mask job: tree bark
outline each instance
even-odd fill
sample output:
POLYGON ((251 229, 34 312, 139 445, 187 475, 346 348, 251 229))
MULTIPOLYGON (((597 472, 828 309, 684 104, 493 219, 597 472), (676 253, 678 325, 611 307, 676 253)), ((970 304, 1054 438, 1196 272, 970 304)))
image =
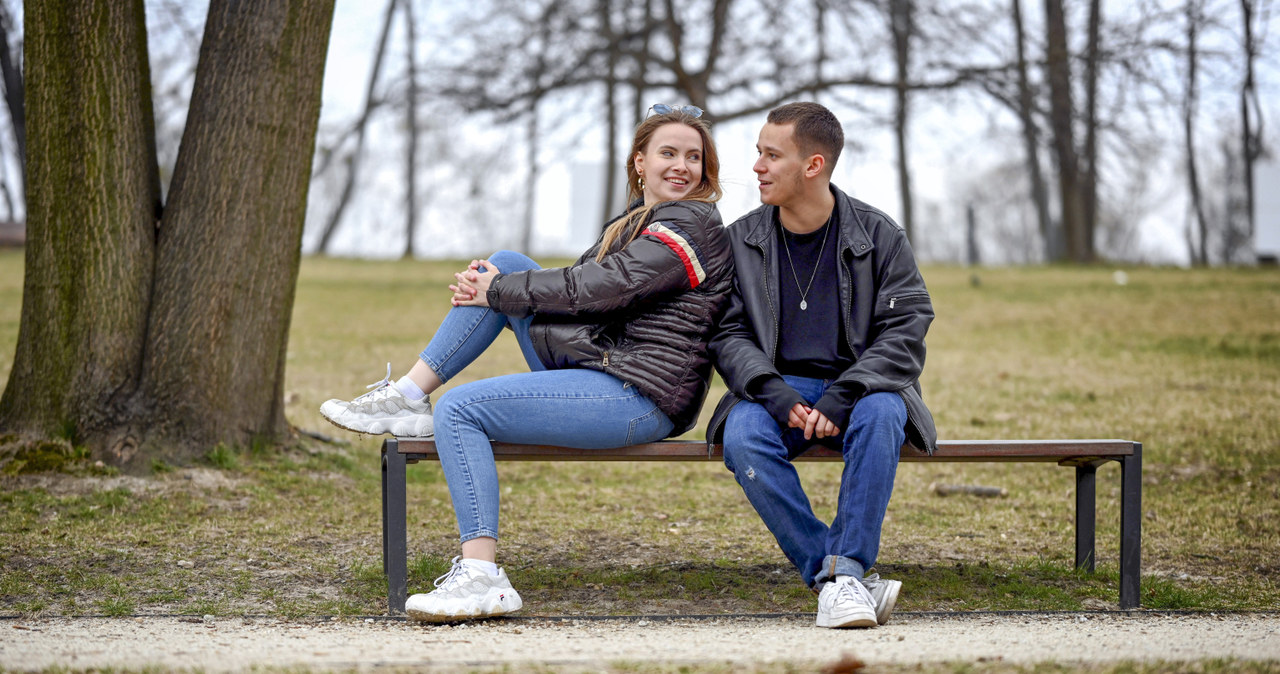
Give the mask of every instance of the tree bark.
POLYGON ((1067 32, 1062 0, 1046 0, 1047 61, 1048 79, 1050 86, 1050 115, 1058 174, 1061 205, 1061 218, 1068 258, 1076 262, 1091 262, 1083 214, 1083 202, 1078 158, 1074 140, 1070 58, 1068 47, 1067 32))
POLYGON ((15 30, 16 24, 6 5, 0 5, 0 74, 3 78, 5 102, 10 116, 17 150, 21 180, 18 187, 20 191, 25 191, 26 172, 26 130, 23 75, 22 64, 14 62, 10 36, 16 37, 15 30))
POLYGON ((1034 116, 1034 101, 1029 80, 1025 49, 1026 39, 1020 0, 1012 0, 1012 13, 1016 42, 1018 89, 1018 113, 1021 125, 1032 199, 1035 209, 1046 261, 1059 261, 1062 253, 1059 237, 1050 217, 1047 191, 1039 158, 1039 135, 1034 116))
POLYGON ((529 113, 527 129, 527 143, 526 147, 528 172, 526 178, 526 182, 524 198, 525 202, 520 235, 520 251, 527 255, 532 256, 532 249, 534 234, 536 211, 536 194, 538 178, 541 172, 539 162, 540 147, 539 138, 539 114, 536 100, 529 113))
POLYGON ((13 367, 0 404, 0 428, 26 436, 59 437, 74 443, 127 420, 130 398, 138 386, 148 324, 148 305, 153 279, 156 227, 160 212, 160 190, 142 0, 103 3, 84 1, 26 3, 24 54, 29 109, 27 230, 22 313, 13 367))
POLYGON ((1247 221, 1247 230, 1249 245, 1256 247, 1255 237, 1256 229, 1255 194, 1253 182, 1254 164, 1262 152, 1260 135, 1255 131, 1253 110, 1257 107, 1257 97, 1255 81, 1255 65, 1257 46, 1254 39, 1252 25, 1254 0, 1240 0, 1243 26, 1243 48, 1245 59, 1245 75, 1240 94, 1240 104, 1242 128, 1242 156, 1247 221))
POLYGON ((1208 264, 1208 226, 1199 181, 1195 141, 1195 121, 1198 105, 1198 31, 1202 10, 1197 0, 1188 0, 1185 7, 1187 26, 1187 72, 1186 89, 1183 101, 1184 148, 1194 234, 1189 240, 1197 242, 1189 252, 1192 262, 1204 266, 1208 264))
POLYGON ((363 152, 367 131, 374 109, 381 104, 375 97, 376 87, 381 71, 398 0, 388 0, 376 50, 365 94, 365 104, 361 116, 356 124, 356 144, 347 160, 347 173, 342 192, 322 231, 317 249, 321 253, 327 253, 333 236, 351 199, 363 159, 363 152))
POLYGON ((910 56, 910 43, 912 35, 913 9, 910 0, 890 0, 890 21, 895 50, 896 76, 895 136, 897 145, 898 176, 901 204, 901 222, 909 242, 913 240, 913 206, 908 149, 909 96, 910 90, 909 76, 910 56))
POLYGON ((155 458, 184 463, 217 445, 281 440, 288 431, 282 407, 285 358, 333 0, 212 0, 185 129, 166 206, 161 210, 142 0, 104 3, 84 1, 27 3, 28 95, 32 107, 30 149, 32 241, 28 244, 23 316, 14 367, 0 407, 0 427, 36 436, 59 436, 88 447, 96 457, 130 470, 146 470, 155 458))
POLYGON ((416 222, 418 215, 416 182, 417 167, 416 162, 419 137, 419 131, 417 115, 418 80, 418 70, 416 56, 416 25, 412 5, 413 0, 401 0, 403 4, 406 36, 406 82, 407 86, 406 99, 406 122, 408 138, 406 152, 405 180, 406 184, 406 220, 405 224, 406 240, 402 258, 408 259, 413 257, 416 222))
POLYGON ((1094 244, 1098 218, 1097 188, 1098 184, 1097 153, 1098 122, 1097 118, 1099 73, 1101 58, 1101 44, 1100 29, 1102 18, 1101 0, 1091 0, 1089 8, 1088 29, 1088 43, 1086 49, 1085 71, 1084 168, 1082 178, 1083 219, 1085 252, 1086 258, 1090 260, 1096 258, 1094 244))
POLYGON ((605 44, 607 63, 604 84, 605 91, 604 112, 606 116, 604 181, 602 195, 602 211, 600 222, 608 223, 616 209, 615 197, 616 191, 614 186, 618 176, 617 127, 618 106, 616 93, 618 88, 616 71, 619 58, 619 48, 612 25, 612 17, 613 9, 611 0, 598 0, 599 19, 605 44))

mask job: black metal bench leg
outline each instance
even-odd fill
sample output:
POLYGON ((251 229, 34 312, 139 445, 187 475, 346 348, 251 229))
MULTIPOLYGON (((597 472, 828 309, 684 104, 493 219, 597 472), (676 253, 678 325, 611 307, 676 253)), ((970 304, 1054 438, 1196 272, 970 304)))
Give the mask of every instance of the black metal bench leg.
POLYGON ((1075 568, 1093 572, 1095 567, 1096 501, 1096 477, 1097 463, 1076 466, 1075 563, 1075 568))
POLYGON ((393 614, 404 612, 407 595, 406 459, 398 450, 397 440, 393 438, 385 441, 382 450, 382 503, 383 525, 383 564, 388 586, 388 613, 393 614))
POLYGON ((1134 443, 1134 451, 1132 455, 1121 459, 1121 467, 1122 473, 1120 539, 1120 574, 1119 607, 1123 609, 1137 608, 1140 604, 1140 564, 1142 461, 1142 443, 1134 443))

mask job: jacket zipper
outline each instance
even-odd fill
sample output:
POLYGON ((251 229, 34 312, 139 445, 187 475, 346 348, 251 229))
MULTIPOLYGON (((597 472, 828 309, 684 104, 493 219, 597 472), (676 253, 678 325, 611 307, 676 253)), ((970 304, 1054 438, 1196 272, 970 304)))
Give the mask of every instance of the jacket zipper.
POLYGON ((917 292, 905 295, 892 297, 890 298, 888 308, 892 310, 900 299, 905 304, 917 303, 928 300, 928 293, 917 292))
POLYGON ((604 351, 603 354, 602 363, 602 367, 609 367, 609 351, 604 351))

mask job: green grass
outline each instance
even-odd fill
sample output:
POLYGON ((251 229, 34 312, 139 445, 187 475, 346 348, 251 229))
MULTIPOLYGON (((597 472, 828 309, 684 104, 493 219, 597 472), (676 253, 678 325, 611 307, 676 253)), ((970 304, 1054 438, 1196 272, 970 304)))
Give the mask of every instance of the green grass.
MULTIPOLYGON (((1279 605, 1280 486, 1280 270, 1127 268, 1129 284, 1116 285, 1108 268, 981 269, 976 287, 967 268, 926 268, 936 310, 923 386, 944 439, 1117 437, 1144 442, 1142 601, 1146 608, 1211 610, 1268 609, 1279 605)), ((391 363, 396 374, 408 368, 447 308, 447 285, 458 263, 306 259, 301 270, 288 354, 285 409, 294 426, 333 437, 333 443, 304 440, 287 447, 217 447, 196 467, 157 462, 152 476, 139 479, 86 465, 72 438, 53 439, 47 453, 0 475, 0 614, 359 615, 386 611, 381 559, 378 443, 328 426, 316 411, 325 398, 359 394, 391 363)), ((503 463, 501 559, 534 614, 810 612, 814 603, 724 467, 705 463, 503 463)), ((1074 471, 1051 464, 906 463, 900 467, 884 531, 878 571, 904 582, 900 610, 1068 610, 1116 607, 1120 471, 1109 465, 1098 470, 1097 572, 1073 570, 1074 471), (928 488, 932 482, 1004 486, 1008 498, 938 497, 928 488)), ((408 470, 410 590, 426 590, 458 551, 454 519, 440 466, 423 462, 408 470)), ((0 377, 9 375, 21 303, 21 253, 0 250, 0 377)), ((840 470, 834 463, 797 466, 819 516, 833 515, 840 470)), ((507 336, 451 385, 524 367, 513 341, 507 336)), ((694 437, 698 437, 723 386, 717 381, 694 437)), ((1144 667, 1098 671, 1171 671, 1144 667)))

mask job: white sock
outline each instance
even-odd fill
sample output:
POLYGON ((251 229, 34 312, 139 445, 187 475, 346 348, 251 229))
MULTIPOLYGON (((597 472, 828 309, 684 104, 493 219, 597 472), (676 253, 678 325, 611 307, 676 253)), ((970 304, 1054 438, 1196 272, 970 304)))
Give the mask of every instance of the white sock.
POLYGON ((404 397, 415 402, 423 399, 427 394, 421 390, 421 388, 406 375, 395 382, 395 386, 404 397))
POLYGON ((499 569, 496 563, 475 559, 466 558, 462 560, 463 564, 471 568, 483 571, 492 576, 498 576, 499 569))

